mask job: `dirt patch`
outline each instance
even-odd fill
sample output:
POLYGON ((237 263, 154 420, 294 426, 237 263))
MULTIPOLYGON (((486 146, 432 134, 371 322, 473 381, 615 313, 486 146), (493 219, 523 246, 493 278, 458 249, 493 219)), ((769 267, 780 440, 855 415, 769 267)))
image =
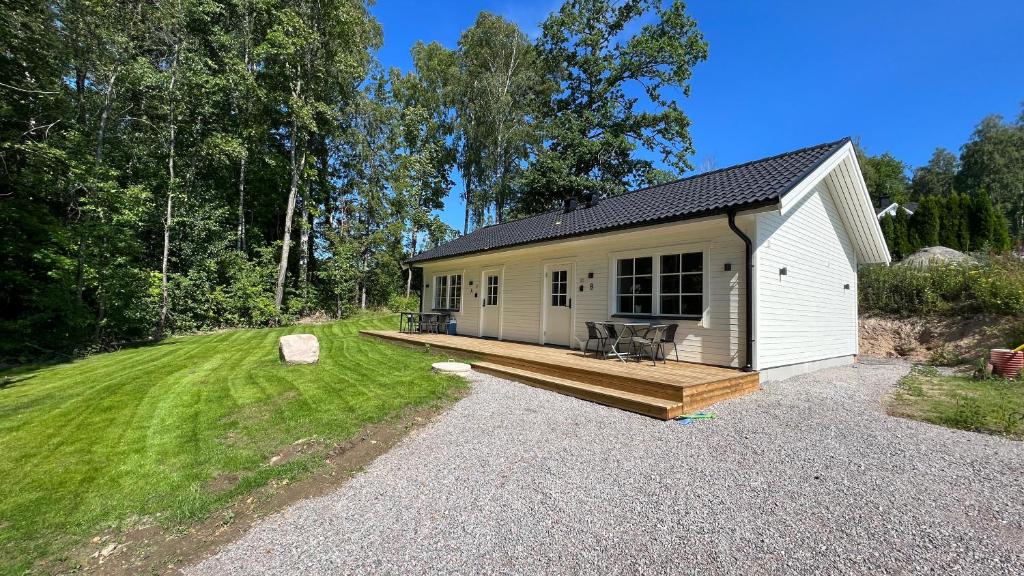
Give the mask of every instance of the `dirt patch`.
POLYGON ((218 475, 204 486, 207 491, 213 493, 222 493, 231 490, 238 482, 240 478, 237 474, 223 473, 218 475))
MULTIPOLYGON (((143 574, 179 574, 181 569, 196 563, 211 555, 223 546, 236 540, 263 518, 285 508, 296 501, 325 494, 337 488, 412 432, 428 423, 452 404, 468 394, 468 387, 454 390, 448 399, 431 406, 408 409, 390 420, 367 427, 359 435, 331 448, 326 454, 324 468, 297 481, 278 480, 244 495, 200 524, 188 527, 165 527, 144 519, 127 523, 130 527, 119 530, 110 530, 96 536, 87 544, 60 558, 38 564, 36 568, 39 572, 58 574, 83 573, 120 576, 143 574)), ((282 464, 317 445, 317 439, 304 439, 280 451, 275 457, 281 457, 271 465, 282 464)), ((235 474, 225 474, 213 479, 205 488, 214 491, 230 490, 239 479, 235 474)))
POLYGON ((860 317, 860 354, 869 356, 905 358, 915 362, 933 362, 939 364, 955 364, 971 362, 987 355, 990 348, 1005 346, 1011 335, 1020 332, 1022 323, 1020 319, 988 315, 979 315, 966 317, 901 318, 890 316, 871 315, 860 317))

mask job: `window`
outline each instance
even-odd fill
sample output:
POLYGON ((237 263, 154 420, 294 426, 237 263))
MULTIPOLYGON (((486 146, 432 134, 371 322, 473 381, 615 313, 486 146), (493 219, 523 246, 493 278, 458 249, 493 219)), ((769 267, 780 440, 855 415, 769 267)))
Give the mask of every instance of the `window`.
POLYGON ((703 251, 617 259, 615 265, 615 313, 625 315, 651 315, 698 318, 704 313, 704 290, 703 251))
POLYGON ((434 304, 433 309, 443 309, 447 307, 448 289, 448 276, 435 276, 434 304))
POLYGON ((461 294, 461 283, 462 277, 458 274, 450 276, 449 289, 449 298, 447 308, 450 310, 460 310, 461 294))
POLYGON ((498 305, 498 292, 499 286, 498 282, 499 278, 495 275, 489 275, 487 278, 485 301, 485 306, 494 306, 498 305))
POLYGON ((617 296, 617 312, 624 314, 652 314, 653 304, 653 257, 648 257, 618 259, 616 276, 617 296))
POLYGON ((703 312, 703 254, 699 252, 665 255, 660 256, 660 271, 659 275, 660 283, 660 314, 676 316, 700 316, 703 312))
POLYGON ((434 291, 434 303, 433 308, 439 310, 453 310, 458 311, 460 308, 461 298, 462 278, 460 274, 453 274, 449 275, 440 275, 434 277, 435 288, 434 291))
POLYGON ((553 270, 551 278, 551 304, 554 308, 559 306, 563 307, 567 306, 568 296, 568 283, 567 270, 553 270))

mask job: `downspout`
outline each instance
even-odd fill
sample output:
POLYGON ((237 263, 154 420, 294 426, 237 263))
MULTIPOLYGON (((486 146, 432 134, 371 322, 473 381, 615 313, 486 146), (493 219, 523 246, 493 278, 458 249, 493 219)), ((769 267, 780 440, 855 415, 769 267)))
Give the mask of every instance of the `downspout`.
POLYGON ((736 210, 728 210, 728 224, 730 228, 745 244, 745 272, 744 276, 745 292, 745 308, 746 320, 745 324, 746 340, 746 363, 742 371, 752 372, 753 342, 753 306, 752 283, 752 243, 750 238, 741 230, 737 226, 735 222, 736 210))

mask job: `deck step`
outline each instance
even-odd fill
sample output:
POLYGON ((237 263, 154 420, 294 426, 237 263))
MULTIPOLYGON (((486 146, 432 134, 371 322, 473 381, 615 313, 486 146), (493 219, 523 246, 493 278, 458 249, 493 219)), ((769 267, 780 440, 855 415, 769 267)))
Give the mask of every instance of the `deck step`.
POLYGON ((474 370, 500 377, 506 378, 559 393, 661 419, 668 420, 683 413, 683 402, 660 398, 599 386, 515 367, 489 362, 477 362, 473 364, 474 370))

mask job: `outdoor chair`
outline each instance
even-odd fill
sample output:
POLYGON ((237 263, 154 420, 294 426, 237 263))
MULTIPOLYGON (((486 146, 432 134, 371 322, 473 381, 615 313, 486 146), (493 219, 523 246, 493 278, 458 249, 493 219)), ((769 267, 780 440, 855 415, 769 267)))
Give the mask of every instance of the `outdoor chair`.
POLYGON ((661 349, 662 338, 666 330, 667 326, 663 325, 656 325, 651 327, 645 332, 644 336, 634 336, 631 340, 631 346, 636 352, 638 363, 644 356, 648 352, 652 362, 656 367, 658 355, 661 349))
POLYGON ((439 333, 439 316, 435 314, 430 314, 423 317, 420 324, 420 331, 428 333, 439 333))
POLYGON ((410 333, 415 333, 420 331, 420 326, 419 315, 415 313, 410 312, 404 314, 405 318, 405 326, 404 331, 410 333))
POLYGON ((585 323, 587 330, 587 338, 583 345, 583 355, 585 356, 589 350, 589 345, 591 341, 596 341, 598 345, 595 351, 599 353, 604 351, 608 337, 594 321, 586 321, 585 323))
POLYGON ((676 361, 679 362, 679 358, 677 346, 675 339, 676 333, 678 326, 677 324, 668 324, 661 341, 662 349, 662 359, 668 360, 664 352, 664 346, 671 344, 674 351, 676 361))

